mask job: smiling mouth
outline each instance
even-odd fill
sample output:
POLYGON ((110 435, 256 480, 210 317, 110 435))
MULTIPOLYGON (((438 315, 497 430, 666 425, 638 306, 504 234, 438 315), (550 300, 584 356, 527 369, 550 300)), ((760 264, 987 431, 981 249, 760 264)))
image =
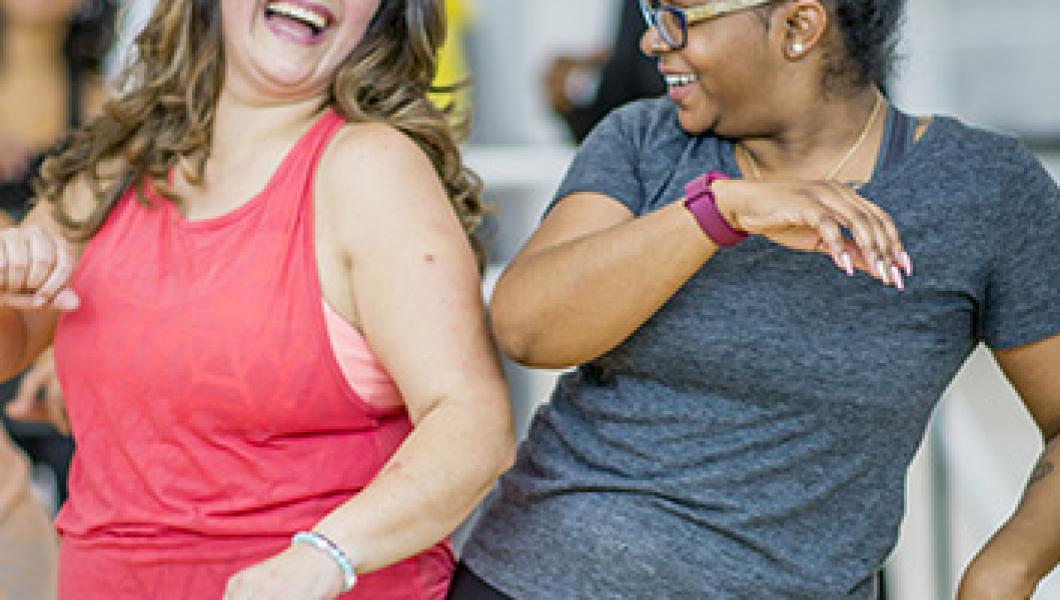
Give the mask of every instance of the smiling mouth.
POLYGON ((284 22, 288 25, 305 29, 314 37, 321 35, 333 21, 333 17, 328 13, 326 9, 315 7, 306 3, 292 1, 276 0, 267 3, 265 7, 265 15, 268 20, 274 22, 284 22))
POLYGON ((693 83, 698 80, 698 77, 692 74, 664 74, 664 79, 668 87, 682 87, 693 83))

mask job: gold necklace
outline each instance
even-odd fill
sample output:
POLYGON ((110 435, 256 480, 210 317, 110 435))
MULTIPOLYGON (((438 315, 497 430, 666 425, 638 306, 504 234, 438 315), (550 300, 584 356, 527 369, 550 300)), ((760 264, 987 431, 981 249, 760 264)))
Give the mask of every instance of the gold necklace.
MULTIPOLYGON (((877 91, 876 100, 874 107, 866 124, 856 141, 850 148, 842 159, 835 165, 825 177, 824 180, 832 180, 840 173, 864 142, 867 138, 875 123, 884 104, 883 96, 877 91)), ((758 164, 755 158, 746 148, 742 143, 737 143, 738 147, 745 157, 750 166, 755 179, 762 179, 762 175, 758 164)))

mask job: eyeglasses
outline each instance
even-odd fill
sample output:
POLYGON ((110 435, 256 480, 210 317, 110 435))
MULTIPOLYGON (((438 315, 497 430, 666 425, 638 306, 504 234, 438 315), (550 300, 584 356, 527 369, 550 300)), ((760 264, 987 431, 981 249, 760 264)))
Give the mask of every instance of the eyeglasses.
POLYGON ((689 26, 727 14, 766 4, 775 0, 716 0, 702 6, 683 8, 662 5, 660 0, 638 0, 643 15, 648 27, 655 27, 661 38, 671 50, 682 50, 687 43, 688 31, 689 26))

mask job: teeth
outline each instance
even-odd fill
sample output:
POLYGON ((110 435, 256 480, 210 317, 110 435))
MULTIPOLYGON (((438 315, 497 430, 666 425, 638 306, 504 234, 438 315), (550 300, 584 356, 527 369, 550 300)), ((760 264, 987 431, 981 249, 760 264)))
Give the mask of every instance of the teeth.
POLYGON ((313 11, 297 5, 281 1, 268 3, 267 9, 270 13, 281 15, 304 22, 318 31, 324 29, 327 24, 327 20, 325 16, 313 11))
POLYGON ((663 76, 667 85, 673 87, 678 87, 688 85, 694 82, 698 79, 695 75, 689 74, 668 74, 663 76))

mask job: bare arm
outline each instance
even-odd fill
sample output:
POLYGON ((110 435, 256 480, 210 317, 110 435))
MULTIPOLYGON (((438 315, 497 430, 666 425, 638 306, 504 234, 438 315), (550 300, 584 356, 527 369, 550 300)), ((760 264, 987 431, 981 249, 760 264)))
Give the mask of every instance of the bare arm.
MULTIPOLYGON (((80 249, 64 241, 60 227, 53 219, 50 205, 43 203, 34 208, 21 225, 0 228, 0 380, 6 380, 23 370, 44 350, 51 344, 60 310, 69 310, 76 307, 73 294, 66 287, 80 253, 80 249)), ((70 193, 77 194, 84 191, 72 188, 70 193)))
MULTIPOLYGON (((322 170, 317 186, 317 203, 333 203, 339 210, 317 209, 319 227, 331 227, 348 261, 349 297, 328 297, 339 312, 360 326, 370 345, 400 388, 415 428, 368 487, 323 519, 314 529, 334 541, 349 555, 358 572, 374 571, 421 551, 443 539, 469 514, 513 457, 514 445, 506 387, 487 330, 477 268, 468 242, 428 161, 410 141, 390 129, 375 126, 336 139, 329 151, 331 167, 322 170)), ((280 581, 287 572, 310 585, 314 569, 332 583, 330 589, 300 588, 286 597, 333 597, 338 570, 315 549, 294 548, 235 577, 225 598, 272 598, 268 581, 280 581), (312 563, 297 558, 310 553, 312 563)))
MULTIPOLYGON (((620 202, 600 194, 582 193, 564 198, 544 221, 498 282, 491 304, 495 332, 502 349, 515 360, 529 366, 560 368, 587 362, 614 348, 652 316, 718 249, 680 202, 674 202, 655 212, 636 219, 620 202)), ((714 185, 719 209, 737 228, 764 235, 792 249, 828 253, 843 269, 843 254, 849 257, 850 267, 869 271, 881 256, 898 264, 903 247, 889 216, 852 192, 835 184, 807 182, 777 183, 726 181, 714 185), (844 238, 841 227, 852 233, 854 241, 844 238)))
POLYGON ((642 218, 636 218, 619 202, 601 194, 574 194, 559 203, 509 266, 496 287, 490 304, 496 335, 503 350, 517 361, 531 366, 559 368, 581 363, 600 355, 618 345, 654 313, 715 253, 718 247, 702 234, 693 216, 679 204, 673 204, 642 218))
MULTIPOLYGON (((488 333, 477 268, 467 240, 430 165, 410 141, 393 131, 376 128, 353 152, 364 179, 356 194, 371 201, 357 203, 342 222, 352 264, 352 283, 356 316, 373 349, 399 386, 416 428, 369 488, 323 521, 319 527, 357 555, 362 569, 372 571, 429 546, 450 533, 468 515, 502 471, 510 465, 514 446, 506 387, 488 333), (368 147, 373 158, 364 155, 368 147)), ((349 169, 334 181, 336 193, 349 194, 349 169)))
POLYGON ((1043 454, 1030 475, 1027 487, 1015 513, 981 550, 965 573, 958 596, 962 600, 999 599, 1025 599, 1030 597, 1039 581, 1060 562, 1060 474, 1054 472, 1060 464, 1060 334, 1033 344, 994 353, 1001 367, 1023 400, 1042 433, 1046 444, 1043 454))

